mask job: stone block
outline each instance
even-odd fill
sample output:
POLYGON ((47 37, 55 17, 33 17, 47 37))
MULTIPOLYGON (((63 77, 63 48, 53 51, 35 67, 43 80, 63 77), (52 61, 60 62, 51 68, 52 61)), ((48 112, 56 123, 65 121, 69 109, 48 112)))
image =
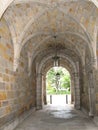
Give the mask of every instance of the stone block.
POLYGON ((1 100, 0 102, 0 108, 2 105, 1 100))
POLYGON ((0 66, 0 73, 4 73, 4 67, 0 66))
POLYGON ((13 91, 9 91, 8 93, 7 91, 7 98, 9 99, 14 98, 14 96, 13 91))
POLYGON ((5 90, 5 87, 4 83, 0 82, 0 90, 5 90))
POLYGON ((15 81, 15 77, 14 76, 10 76, 9 79, 10 82, 14 82, 15 81))
POLYGON ((13 57, 11 57, 10 56, 9 61, 13 63, 13 57))
POLYGON ((6 101, 2 101, 2 106, 5 107, 3 106, 8 106, 9 102, 7 99, 6 101))
POLYGON ((2 77, 2 73, 0 73, 0 77, 2 77))
POLYGON ((9 106, 8 105, 5 109, 5 114, 7 114, 11 112, 11 107, 9 106))
POLYGON ((98 101, 98 93, 96 93, 96 101, 98 101))
POLYGON ((11 91, 12 89, 12 88, 10 84, 6 84, 5 87, 5 88, 7 91, 11 91))
POLYGON ((9 70, 7 69, 5 69, 5 73, 9 74, 9 70))
POLYGON ((5 53, 4 52, 3 56, 7 61, 9 58, 9 56, 5 53))
POLYGON ((4 46, 3 42, 1 45, 0 43, 0 50, 5 52, 7 49, 7 48, 8 47, 4 46))
POLYGON ((0 117, 4 116, 5 114, 5 108, 3 107, 4 108, 0 108, 0 117))
POLYGON ((9 76, 4 74, 3 75, 3 81, 9 82, 9 76))
POLYGON ((96 111, 98 111, 98 104, 96 104, 96 111))
POLYGON ((7 98, 6 92, 0 92, 0 100, 6 100, 7 98))

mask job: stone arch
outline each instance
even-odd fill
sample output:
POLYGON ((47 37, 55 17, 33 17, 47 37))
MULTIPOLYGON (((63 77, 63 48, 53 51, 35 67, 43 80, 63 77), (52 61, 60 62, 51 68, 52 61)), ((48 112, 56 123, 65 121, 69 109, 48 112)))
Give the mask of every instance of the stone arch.
POLYGON ((4 14, 7 9, 11 4, 14 0, 1 0, 0 3, 1 1, 0 8, 0 19, 1 19, 3 14, 4 14))
MULTIPOLYGON (((77 72, 77 70, 73 70, 76 68, 73 68, 73 66, 71 64, 70 58, 69 60, 67 56, 65 61, 63 58, 62 61, 63 59, 63 63, 60 63, 60 67, 66 68, 69 72, 71 77, 70 76, 71 80, 71 85, 70 83, 71 87, 70 85, 71 93, 71 103, 73 103, 75 108, 78 109, 81 107, 78 103, 78 107, 76 104, 75 98, 76 100, 75 94, 76 90, 75 92, 75 80, 74 75, 76 74, 75 71, 77 72), (67 63, 68 61, 69 63, 67 63), (70 63, 70 67, 69 66, 70 63)), ((51 69, 53 66, 52 62, 51 64, 46 63, 48 64, 44 64, 43 68, 42 69, 42 78, 43 76, 42 81, 42 87, 44 88, 43 91, 43 96, 44 104, 47 104, 46 93, 46 74, 50 68, 51 69)))
MULTIPOLYGON (((49 36, 45 37, 45 39, 38 43, 39 44, 35 46, 31 57, 32 57, 32 59, 31 63, 32 63, 34 59, 39 52, 38 50, 37 52, 38 46, 39 48, 42 44, 43 46, 43 42, 44 43, 48 40, 54 36, 48 35, 49 36)), ((43 34, 46 35, 48 34, 46 33, 40 32, 35 34, 30 36, 31 39, 32 37, 33 36, 33 37, 38 36, 42 34, 43 36, 43 34)), ((19 48, 17 52, 19 52, 19 54, 17 58, 19 60, 21 49, 23 49, 27 44, 25 41, 24 44, 22 48, 19 48)), ((74 34, 70 32, 65 32, 62 34, 61 32, 60 36, 64 34, 70 34, 78 36, 82 38, 82 36, 77 34, 78 33, 74 34)), ((77 52, 81 58, 82 58, 82 55, 80 50, 79 52, 79 48, 76 47, 77 52)), ((69 40, 65 39, 64 43, 65 41, 66 43, 66 41, 73 45, 74 49, 75 48, 74 44, 69 40)), ((16 68, 18 67, 17 65, 16 68)), ((82 39, 84 40, 86 39, 82 39)), ((58 35, 59 35, 59 34, 58 33, 58 35)), ((85 42, 86 42, 87 41, 85 41, 85 42)), ((33 43, 32 42, 32 44, 33 44, 33 43)), ((83 60, 84 59, 82 59, 82 60, 83 60)), ((18 62, 18 61, 17 60, 17 62, 18 62)))
MULTIPOLYGON (((1 1, 0 10, 0 20, 7 9, 14 1, 15 0, 6 0, 6 3, 5 0, 1 0, 0 3, 1 1)), ((97 0, 91 0, 92 4, 93 2, 94 4, 98 9, 98 4, 97 0)))
POLYGON ((93 57, 92 56, 89 50, 90 49, 87 49, 86 54, 85 61, 86 59, 85 63, 85 67, 84 72, 83 72, 85 77, 87 78, 88 82, 88 87, 89 101, 89 116, 92 116, 92 118, 95 114, 95 93, 94 95, 96 86, 95 81, 95 67, 96 59, 93 57))
MULTIPOLYGON (((70 18, 75 22, 81 27, 81 30, 82 28, 85 33, 87 37, 88 38, 84 40, 89 41, 87 43, 91 52, 93 58, 94 52, 93 54, 93 49, 91 47, 90 43, 92 43, 91 39, 88 34, 88 33, 84 27, 84 26, 80 24, 78 20, 72 16, 65 13, 65 12, 63 12, 65 11, 60 8, 57 8, 62 12, 66 14, 65 15, 70 18)), ((35 21, 33 17, 30 21, 30 24, 29 22, 24 30, 25 30, 24 32, 23 30, 23 35, 22 33, 19 41, 21 43, 25 33, 26 33, 26 30, 30 27, 30 25, 34 22, 45 13, 46 10, 50 10, 48 9, 46 9, 40 13, 39 12, 39 17, 38 15, 36 19, 35 17, 35 21)), ((16 58, 15 63, 19 61, 16 59, 19 59, 19 55, 21 54, 17 54, 17 52, 20 53, 22 48, 23 47, 19 45, 21 44, 15 44, 15 48, 18 48, 16 49, 15 50, 16 54, 15 52, 15 60, 16 58)), ((16 67, 18 66, 16 65, 15 65, 16 67)), ((83 39, 83 36, 82 37, 83 39)), ((27 40, 28 40, 28 39, 27 38, 27 40)))
MULTIPOLYGON (((19 42, 21 43, 23 38, 24 38, 26 31, 27 33, 28 27, 29 29, 31 25, 37 21, 37 19, 41 17, 45 12, 46 11, 51 11, 51 8, 49 9, 50 8, 43 10, 45 11, 40 12, 38 16, 34 19, 34 18, 31 19, 29 23, 28 23, 24 29, 20 38, 20 41, 19 42)), ((65 14, 66 16, 67 17, 71 19, 76 23, 78 24, 76 25, 78 25, 82 28, 80 29, 84 29, 83 30, 86 35, 89 42, 91 43, 91 39, 86 29, 77 19, 70 15, 65 13, 64 10, 63 10, 60 8, 58 8, 60 12, 65 14)))
MULTIPOLYGON (((27 24, 22 33, 20 38, 19 43, 21 43, 24 36, 28 29, 29 27, 30 29, 31 24, 35 23, 37 20, 39 18, 46 12, 44 11, 51 10, 51 8, 47 8, 49 9, 46 9, 43 11, 39 13, 35 19, 33 17, 28 24, 27 24)), ((60 12, 65 14, 67 18, 68 16, 70 18, 81 27, 82 30, 83 28, 83 32, 84 31, 86 35, 88 40, 89 40, 90 43, 91 39, 92 38, 90 38, 88 33, 83 25, 81 24, 80 23, 77 19, 70 15, 65 13, 64 10, 63 10, 60 8, 58 8, 60 12)))
POLYGON ((4 17, 10 30, 11 35, 13 44, 15 45, 16 43, 16 33, 14 28, 15 27, 11 25, 10 27, 10 23, 8 21, 8 16, 6 15, 2 16, 4 17))
POLYGON ((90 43, 91 39, 91 38, 88 33, 86 29, 83 25, 83 24, 80 23, 79 20, 78 20, 71 15, 65 13, 63 9, 60 8, 58 9, 70 18, 75 22, 81 27, 81 30, 82 28, 86 36, 90 43))
MULTIPOLYGON (((42 69, 48 60, 54 56, 52 55, 51 55, 49 56, 48 57, 43 59, 39 65, 36 67, 38 68, 37 71, 37 88, 36 92, 37 98, 36 96, 37 99, 36 100, 37 104, 36 102, 37 106, 37 109, 39 109, 43 106, 42 105, 41 102, 42 104, 41 100, 42 102, 41 96, 42 98, 41 93, 42 87, 41 89, 42 85, 41 87, 42 82, 42 78, 41 80, 43 74, 42 69)), ((73 80, 75 81, 73 82, 77 82, 76 85, 78 82, 78 87, 77 85, 75 89, 76 91, 74 92, 78 94, 76 95, 75 96, 75 108, 80 109, 80 98, 79 94, 80 96, 79 92, 80 94, 79 88, 80 90, 79 85, 79 79, 78 78, 73 80), (78 92, 77 90, 78 88, 78 92)), ((74 75, 78 76, 76 74, 78 73, 76 67, 77 66, 73 63, 72 62, 70 59, 66 58, 68 59, 65 58, 65 56, 61 56, 64 57, 66 60, 69 60, 67 61, 72 63, 70 64, 74 64, 72 65, 74 69, 72 70, 74 70, 73 75, 76 76, 74 75)))
POLYGON ((14 53, 13 66, 13 70, 15 71, 17 69, 15 69, 19 61, 17 61, 17 60, 20 55, 19 50, 19 46, 16 42, 16 34, 15 30, 13 26, 10 26, 9 22, 8 21, 7 15, 4 15, 3 17, 6 21, 7 24, 10 31, 12 44, 13 44, 14 53))
MULTIPOLYGON (((33 51, 35 52, 33 53, 32 54, 31 58, 32 56, 31 64, 33 62, 34 58, 38 55, 39 51, 37 51, 38 47, 42 46, 45 42, 46 41, 51 38, 53 37, 51 36, 47 36, 47 37, 36 46, 35 46, 33 51)), ((77 47, 75 48, 72 42, 65 39, 67 41, 73 45, 73 47, 74 47, 81 58, 83 62, 81 51, 80 53, 79 49, 77 47)))
MULTIPOLYGON (((47 66, 46 64, 47 68, 44 66, 42 72, 42 87, 43 89, 42 88, 43 92, 43 104, 46 105, 47 105, 47 92, 46 79, 47 72, 52 68, 53 68, 53 64, 51 64, 47 66)), ((74 88, 75 90, 74 85, 74 79, 72 75, 73 75, 72 71, 68 68, 71 68, 67 66, 69 65, 62 64, 61 62, 60 67, 66 68, 65 69, 69 72, 71 81, 70 87, 71 95, 71 103, 73 103, 75 108, 76 105, 75 104, 75 93, 74 88)), ((65 61, 64 60, 64 62, 65 62, 65 61)))
MULTIPOLYGON (((83 38, 83 36, 79 35, 80 37, 83 38, 84 40, 86 40, 87 43, 88 45, 87 45, 89 47, 90 51, 91 51, 92 57, 94 57, 94 52, 93 51, 91 43, 92 44, 92 41, 91 38, 89 37, 88 32, 86 30, 83 25, 80 24, 79 21, 77 21, 74 17, 71 16, 68 16, 71 17, 76 23, 79 24, 79 26, 81 26, 81 27, 84 31, 87 37, 87 39, 83 38)), ((32 35, 27 38, 27 40, 23 41, 23 45, 20 48, 22 48, 24 44, 27 42, 27 40, 29 40, 29 38, 32 38, 32 35)), ((28 24, 27 27, 26 27, 27 29, 26 30, 29 28, 29 26, 32 24, 32 20, 31 20, 30 25, 28 24)), ((33 34, 33 36, 37 35, 37 34, 33 34)), ((20 41, 22 41, 23 38, 22 37, 20 41)), ((35 22, 35 20, 33 19, 33 22, 35 22)), ((24 32, 24 35, 26 31, 23 31, 24 32)), ((42 15, 43 13, 41 14, 42 15)), ((23 37, 22 35, 21 36, 23 37)), ((62 10, 61 10, 62 11, 62 10)), ((45 12, 44 13, 45 13, 45 12)), ((24 29, 25 30, 25 29, 24 29)), ((68 32, 67 32, 68 33, 68 32)), ((21 50, 21 49, 20 50, 21 50)))
MULTIPOLYGON (((50 35, 48 36, 52 37, 51 33, 40 32, 36 32, 38 33, 32 34, 28 37, 22 42, 22 46, 21 47, 25 46, 25 43, 26 45, 28 41, 36 36, 41 35, 41 34, 44 35, 50 35)), ((81 34, 75 33, 69 31, 65 31, 65 32, 58 33, 55 35, 61 35, 68 34, 72 34, 77 36, 84 40, 88 45, 89 43, 81 34)), ((20 49, 21 49, 21 48, 20 47, 20 49)))

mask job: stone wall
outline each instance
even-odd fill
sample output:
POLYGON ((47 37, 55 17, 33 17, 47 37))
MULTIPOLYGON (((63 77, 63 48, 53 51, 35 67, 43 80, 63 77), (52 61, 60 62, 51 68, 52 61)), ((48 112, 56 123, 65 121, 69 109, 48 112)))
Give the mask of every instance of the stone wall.
MULTIPOLYGON (((97 69, 95 73, 95 77, 96 85, 96 90, 95 88, 96 94, 95 96, 96 100, 96 115, 98 115, 98 28, 97 30, 97 40, 96 44, 97 44, 96 52, 97 58, 96 57, 97 63, 97 69)), ((98 121, 97 120, 97 122, 98 122, 98 121)))
POLYGON ((8 122, 8 117, 12 118, 11 113, 14 113, 15 109, 15 98, 17 97, 16 92, 16 88, 14 86, 15 79, 15 75, 13 71, 13 61, 14 51, 11 39, 11 34, 10 36, 9 30, 7 26, 6 22, 3 18, 0 22, 0 126, 6 122, 7 120, 8 122))
POLYGON ((30 78, 28 74, 28 59, 27 54, 25 48, 24 48, 21 53, 20 59, 19 59, 20 61, 19 62, 16 78, 16 82, 15 84, 17 89, 18 87, 17 95, 19 96, 17 97, 18 103, 18 112, 19 116, 25 112, 26 111, 30 109, 31 107, 32 109, 33 97, 33 85, 30 81, 30 78))
POLYGON ((30 82, 33 88, 32 97, 33 95, 32 105, 35 106, 36 106, 36 75, 37 77, 36 72, 36 70, 35 61, 32 66, 32 72, 30 78, 30 82))
POLYGON ((96 72, 96 91, 95 89, 96 93, 96 115, 98 115, 98 69, 96 72))
MULTIPOLYGON (((67 63, 69 67, 71 62, 73 66, 77 66, 77 61, 82 65, 75 68, 75 75, 73 75, 74 79, 73 81, 75 82, 74 87, 76 87, 76 100, 80 107, 80 99, 81 101, 81 105, 84 109, 92 114, 94 113, 93 106, 95 106, 95 112, 98 116, 98 69, 93 68, 91 60, 95 58, 96 59, 95 55, 92 54, 96 52, 95 38, 94 33, 97 37, 97 42, 98 40, 97 31, 94 31, 97 26, 98 21, 97 16, 97 8, 92 4, 88 2, 84 2, 84 4, 80 2, 69 2, 67 3, 64 1, 65 4, 58 0, 59 4, 55 3, 58 1, 52 0, 54 1, 49 0, 49 4, 44 0, 33 0, 33 2, 29 2, 25 3, 23 1, 18 3, 18 0, 16 5, 14 2, 5 12, 0 23, 0 127, 12 120, 12 121, 21 117, 32 108, 38 105, 38 108, 42 103, 42 74, 40 65, 46 64, 44 59, 50 60, 51 59, 47 59, 49 55, 53 54, 54 56, 55 40, 56 40, 59 52, 60 56, 62 57, 60 60, 64 61, 63 56, 69 61, 72 61, 67 63), (43 3, 39 3, 38 1, 43 1, 43 3), (79 74, 78 69, 80 72, 79 74)), ((0 10, 0 17, 3 12, 1 12, 5 10, 0 10)), ((8 3, 4 2, 7 8, 8 3)), ((6 0, 2 0, 0 6, 2 5, 2 1, 8 1, 6 0)), ((97 57, 98 55, 98 49, 97 51, 97 57)))
POLYGON ((87 49, 85 55, 85 62, 83 70, 83 77, 82 75, 83 79, 82 84, 83 89, 82 87, 82 92, 81 97, 82 95, 81 99, 82 103, 82 108, 85 109, 85 110, 88 114, 90 110, 89 105, 89 77, 88 73, 89 69, 90 55, 89 49, 87 49))
MULTIPOLYGON (((28 58, 25 49, 22 50, 17 71, 15 73, 14 70, 13 62, 14 60, 14 52, 13 45, 11 40, 11 36, 9 32, 9 28, 8 28, 5 20, 3 18, 2 21, 0 23, 0 127, 9 122, 21 117, 25 113, 33 107, 35 107, 35 103, 33 100, 33 87, 32 76, 30 77, 28 73, 28 58)), ((35 92, 35 89, 34 90, 35 92)))
POLYGON ((82 91, 82 95, 81 93, 82 98, 81 96, 82 106, 81 104, 82 108, 84 108, 88 113, 89 111, 89 98, 88 87, 89 89, 88 79, 86 74, 84 71, 83 78, 82 88, 83 86, 82 91))

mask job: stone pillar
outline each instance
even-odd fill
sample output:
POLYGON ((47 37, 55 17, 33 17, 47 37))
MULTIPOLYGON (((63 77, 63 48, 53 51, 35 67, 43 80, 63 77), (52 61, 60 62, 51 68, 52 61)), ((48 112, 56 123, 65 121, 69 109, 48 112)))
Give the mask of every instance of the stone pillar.
POLYGON ((91 62, 88 62, 90 63, 86 66, 87 70, 86 68, 87 72, 89 85, 89 91, 88 89, 89 95, 89 116, 94 116, 95 114, 95 79, 94 75, 95 71, 94 73, 95 69, 95 64, 96 60, 93 58, 92 57, 91 62))
POLYGON ((42 94, 42 74, 40 73, 38 73, 36 79, 37 77, 37 82, 36 95, 36 108, 37 110, 42 109, 43 105, 43 104, 42 100, 43 102, 42 94))
POLYGON ((83 67, 83 78, 82 89, 81 90, 83 91, 81 91, 83 95, 86 91, 87 83, 87 77, 85 67, 83 67))
POLYGON ((46 106, 47 104, 47 100, 46 87, 46 78, 47 77, 43 76, 43 101, 46 106))
POLYGON ((15 49, 14 54, 14 69, 13 67, 14 71, 17 71, 19 63, 20 53, 20 45, 18 44, 14 44, 14 51, 15 49))
POLYGON ((75 97, 74 90, 74 80, 72 76, 71 81, 71 86, 70 84, 71 93, 71 104, 73 104, 75 100, 75 99, 74 95, 75 97))
POLYGON ((89 91, 88 89, 89 93, 89 107, 90 111, 89 112, 89 116, 94 116, 95 106, 94 108, 95 104, 95 94, 94 85, 93 72, 91 72, 93 71, 89 72, 89 91))
POLYGON ((28 72, 30 76, 31 70, 32 60, 32 56, 30 52, 28 52, 28 72))
POLYGON ((79 81, 79 74, 78 73, 74 73, 74 81, 75 95, 75 104, 74 105, 76 109, 80 109, 80 94, 79 81))
POLYGON ((96 95, 96 114, 98 117, 98 68, 95 73, 96 73, 96 89, 95 87, 96 95))

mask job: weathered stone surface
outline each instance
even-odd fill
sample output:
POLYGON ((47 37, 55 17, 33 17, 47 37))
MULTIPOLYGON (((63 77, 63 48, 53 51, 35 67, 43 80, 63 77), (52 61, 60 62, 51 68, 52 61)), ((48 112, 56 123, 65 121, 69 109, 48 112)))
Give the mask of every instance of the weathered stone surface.
POLYGON ((6 100, 7 96, 6 92, 2 91, 4 92, 0 92, 0 100, 6 100))
POLYGON ((73 103, 74 101, 77 108, 83 108, 89 113, 93 116, 98 116, 98 47, 97 43, 98 39, 97 29, 98 23, 98 10, 94 3, 90 1, 80 1, 76 0, 72 1, 64 0, 34 0, 30 1, 16 0, 9 6, 5 12, 4 11, 8 5, 10 1, 6 0, 1 0, 0 3, 0 16, 2 15, 0 22, 0 126, 4 125, 6 122, 22 116, 25 113, 33 107, 42 108, 44 103, 43 100, 43 91, 46 98, 46 94, 45 92, 46 86, 42 84, 42 78, 46 76, 47 71, 53 66, 53 58, 55 54, 55 49, 57 49, 57 54, 60 58, 60 66, 67 68, 71 75, 72 85, 73 103))
POLYGON ((79 111, 77 111, 72 108, 68 106, 47 106, 49 107, 45 107, 44 110, 41 110, 35 113, 30 115, 26 120, 19 125, 18 126, 15 130, 23 130, 27 129, 31 130, 35 129, 33 130, 53 130, 51 129, 56 130, 84 130, 82 129, 87 130, 97 130, 98 128, 98 126, 94 125, 96 124, 92 122, 91 119, 90 119, 83 113, 79 111))

